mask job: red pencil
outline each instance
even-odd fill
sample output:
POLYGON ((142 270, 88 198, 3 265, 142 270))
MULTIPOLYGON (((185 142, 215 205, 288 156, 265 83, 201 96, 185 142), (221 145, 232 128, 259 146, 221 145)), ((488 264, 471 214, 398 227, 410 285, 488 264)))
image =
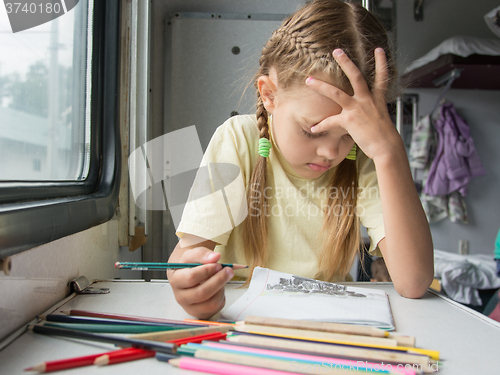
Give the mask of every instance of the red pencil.
POLYGON ((201 335, 185 338, 184 338, 168 341, 169 343, 173 343, 179 345, 179 346, 184 344, 191 343, 200 343, 203 341, 208 341, 206 340, 215 341, 225 339, 227 334, 225 333, 219 332, 215 332, 213 333, 212 333, 201 335))
POLYGON ((149 350, 136 349, 133 351, 119 350, 102 355, 96 358, 93 363, 95 365, 101 366, 114 364, 136 360, 145 358, 154 357, 156 353, 155 351, 149 350))
MULTIPOLYGON (((25 371, 36 371, 44 373, 49 372, 62 370, 91 365, 93 365, 96 358, 103 356, 103 354, 109 354, 114 352, 110 352, 108 353, 101 353, 85 356, 71 358, 59 360, 49 361, 44 362, 29 368, 25 369, 25 371)), ((117 350, 120 351, 133 351, 138 349, 132 348, 126 348, 128 349, 117 350)))
MULTIPOLYGON (((135 349, 135 351, 127 350, 129 351, 119 350, 105 354, 96 358, 94 362, 95 365, 102 366, 125 362, 131 361, 139 359, 152 357, 155 356, 156 352, 147 350, 135 349)), ((167 341, 169 343, 173 343, 179 345, 189 343, 200 343, 207 340, 217 341, 221 339, 225 339, 226 335, 225 333, 217 332, 212 333, 167 341)))

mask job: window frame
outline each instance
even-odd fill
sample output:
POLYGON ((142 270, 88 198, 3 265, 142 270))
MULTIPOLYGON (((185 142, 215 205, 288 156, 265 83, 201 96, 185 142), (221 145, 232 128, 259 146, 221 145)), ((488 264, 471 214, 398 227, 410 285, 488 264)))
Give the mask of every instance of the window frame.
POLYGON ((91 134, 90 167, 87 179, 80 181, 0 182, 0 259, 87 229, 105 222, 114 216, 118 201, 121 167, 121 153, 119 124, 120 20, 120 0, 94 1, 93 17, 91 117, 91 134))

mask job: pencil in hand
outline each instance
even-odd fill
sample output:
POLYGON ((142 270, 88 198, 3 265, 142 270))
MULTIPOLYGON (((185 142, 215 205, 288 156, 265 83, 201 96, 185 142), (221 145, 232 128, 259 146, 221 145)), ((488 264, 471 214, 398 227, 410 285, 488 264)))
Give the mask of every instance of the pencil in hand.
MULTIPOLYGON (((169 263, 135 262, 115 262, 115 269, 125 269, 146 271, 147 270, 168 270, 177 269, 192 268, 203 265, 202 263, 169 263)), ((247 265, 235 264, 227 264, 225 263, 220 265, 223 267, 229 267, 235 270, 247 268, 249 267, 247 265)))

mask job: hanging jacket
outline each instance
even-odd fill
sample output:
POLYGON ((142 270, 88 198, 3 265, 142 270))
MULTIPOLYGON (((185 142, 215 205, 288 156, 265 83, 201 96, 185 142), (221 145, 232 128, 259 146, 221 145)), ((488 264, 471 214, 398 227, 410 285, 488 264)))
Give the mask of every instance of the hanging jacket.
POLYGON ((475 148, 473 140, 470 135, 470 129, 466 122, 457 113, 452 103, 447 102, 441 106, 439 119, 433 122, 438 134, 438 143, 435 157, 432 163, 427 181, 424 187, 424 192, 429 195, 447 195, 457 190, 462 196, 466 196, 467 192, 467 185, 471 178, 485 174, 485 172, 475 148))

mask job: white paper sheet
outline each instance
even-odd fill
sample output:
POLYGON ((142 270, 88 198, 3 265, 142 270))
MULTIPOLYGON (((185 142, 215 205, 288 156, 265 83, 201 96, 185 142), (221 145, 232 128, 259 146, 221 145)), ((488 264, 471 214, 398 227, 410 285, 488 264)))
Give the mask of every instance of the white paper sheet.
MULTIPOLYGON (((305 320, 358 324, 372 326, 388 330, 395 330, 394 323, 387 294, 381 290, 353 287, 349 286, 345 287, 345 292, 329 293, 323 292, 314 287, 315 281, 264 268, 255 267, 248 291, 222 313, 222 318, 234 321, 243 320, 246 315, 305 320), (303 289, 311 288, 311 284, 316 291, 312 292, 303 289), (306 288, 301 289, 300 285, 304 280, 306 288), (283 288, 274 286, 280 285, 280 278, 283 288), (291 284, 287 289, 287 281, 291 284)), ((316 282, 317 284, 335 288, 336 284, 316 282)))

